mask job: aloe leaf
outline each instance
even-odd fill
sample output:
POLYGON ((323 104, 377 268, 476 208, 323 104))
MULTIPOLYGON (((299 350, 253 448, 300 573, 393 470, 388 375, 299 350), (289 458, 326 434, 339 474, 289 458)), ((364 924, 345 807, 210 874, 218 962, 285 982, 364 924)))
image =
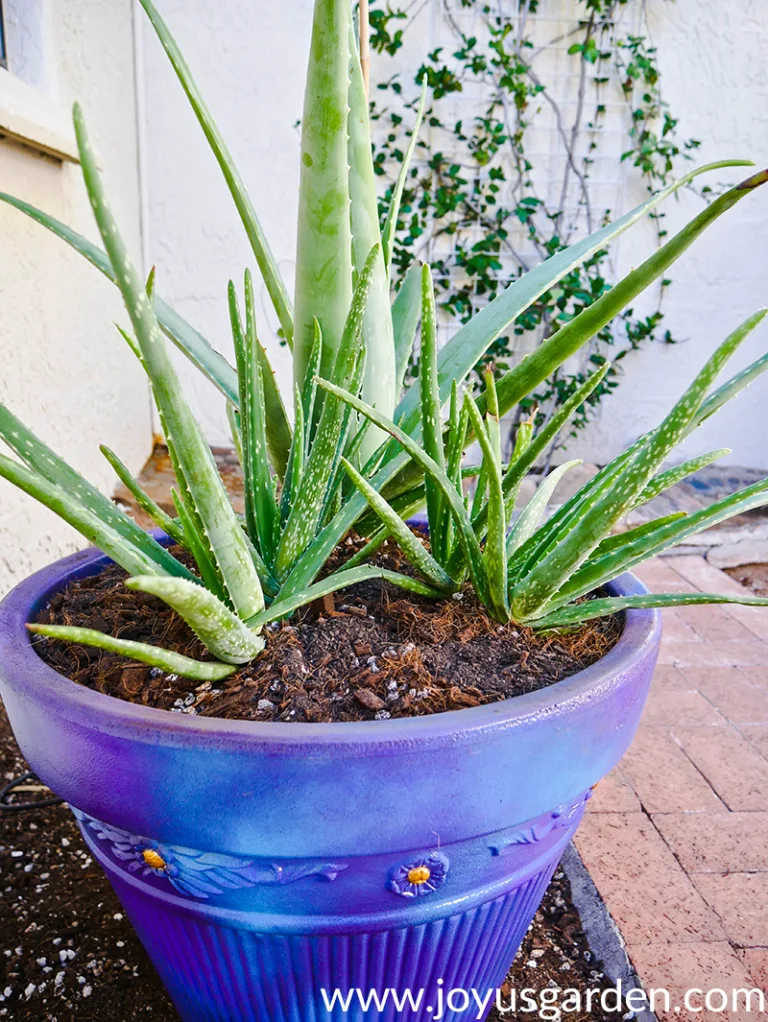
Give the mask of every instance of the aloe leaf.
MULTIPOLYGON (((279 578, 283 579, 314 537, 322 518, 327 489, 332 480, 333 466, 339 454, 345 415, 344 404, 326 398, 302 479, 300 490, 296 496, 278 546, 275 562, 275 570, 279 578)), ((341 339, 332 368, 334 378, 351 385, 356 373, 361 370, 361 335, 371 277, 378 253, 375 248, 370 254, 363 271, 359 276, 341 339)))
POLYGON ((94 214, 137 338, 169 439, 183 470, 184 482, 192 498, 228 593, 237 612, 245 618, 263 608, 263 593, 244 536, 217 471, 208 445, 182 394, 177 374, 172 364, 153 309, 140 278, 131 262, 104 195, 103 187, 93 151, 88 140, 80 107, 76 104, 74 110, 74 123, 83 174, 94 214))
MULTIPOLYGON (((0 455, 0 475, 54 512, 128 572, 165 573, 164 569, 152 558, 128 539, 120 534, 109 524, 61 487, 21 464, 4 455, 0 455)), ((176 562, 179 568, 186 572, 182 565, 176 562)))
MULTIPOLYGON (((355 272, 361 273, 371 250, 376 246, 377 254, 372 273, 363 330, 366 361, 362 393, 365 400, 391 418, 397 400, 395 350, 389 288, 389 278, 383 254, 369 120, 369 104, 353 28, 350 18, 349 31, 349 118, 348 122, 349 190, 351 207, 352 249, 355 272)), ((373 430, 362 439, 362 456, 365 461, 382 442, 373 430)))
MULTIPOLYGON (((355 554, 344 563, 344 570, 350 569, 369 560, 381 547, 389 537, 391 533, 386 524, 375 531, 367 543, 355 554)), ((423 486, 411 492, 396 499, 393 503, 389 505, 402 520, 407 522, 414 514, 423 509, 425 499, 423 486)))
POLYGON ((228 599, 228 595, 211 553, 210 548, 201 532, 192 509, 188 505, 176 489, 172 487, 171 494, 184 535, 185 545, 192 555, 199 570, 204 586, 225 603, 228 599))
POLYGON ((85 645, 120 655, 160 669, 167 673, 200 681, 218 681, 230 676, 236 670, 235 666, 216 662, 199 661, 165 649, 145 643, 117 638, 93 629, 68 626, 33 624, 27 624, 27 629, 32 633, 53 639, 85 645))
POLYGON ((323 332, 322 375, 330 376, 352 298, 352 245, 348 158, 349 33, 351 14, 348 0, 316 0, 314 14, 302 125, 295 307, 294 380, 302 388, 314 339, 314 319, 318 320, 323 332))
POLYGON ((656 527, 647 533, 623 534, 609 550, 601 556, 595 555, 578 571, 573 574, 557 592, 552 595, 549 605, 553 609, 590 591, 640 563, 687 538, 745 511, 768 504, 768 478, 726 497, 705 508, 674 521, 654 523, 656 527), (623 537, 624 543, 617 542, 623 537))
POLYGON ((395 237, 401 202, 411 165, 423 119, 428 92, 428 83, 426 73, 422 80, 422 89, 415 122, 411 134, 410 140, 403 159, 395 186, 393 190, 389 208, 382 235, 384 257, 386 266, 387 279, 390 279, 395 237))
POLYGON ((211 115, 193 78, 190 70, 173 36, 151 0, 140 0, 166 53, 187 97, 222 172, 239 214, 289 347, 293 337, 293 323, 289 298, 276 261, 267 241, 251 201, 224 140, 211 115))
POLYGON ((692 459, 658 474, 650 481, 634 502, 633 507, 637 507, 650 501, 669 488, 691 475, 705 468, 714 462, 731 453, 730 449, 726 448, 716 450, 692 459))
MULTIPOLYGON (((446 473, 457 490, 462 489, 462 462, 468 425, 468 413, 463 403, 459 401, 457 384, 455 380, 452 384, 445 455, 446 461, 446 473)), ((436 541, 441 554, 441 563, 445 564, 453 547, 453 520, 444 501, 440 505, 436 529, 436 540, 432 540, 433 545, 436 541)))
MULTIPOLYGON (((440 487, 455 518, 461 540, 476 590, 482 594, 487 594, 487 577, 483 557, 461 497, 449 480, 444 470, 425 453, 422 448, 390 420, 360 399, 329 382, 321 379, 317 383, 327 391, 350 405, 384 431, 391 434, 426 474, 431 476, 440 487)), ((374 489, 378 491, 377 477, 370 481, 374 489)))
POLYGON ((500 403, 504 412, 529 393, 557 367, 597 333, 678 259, 705 229, 753 190, 768 181, 768 170, 751 177, 716 199, 688 224, 649 258, 620 281, 599 299, 559 330, 500 380, 498 386, 500 403))
MULTIPOLYGON (((431 270, 427 263, 422 268, 422 324, 419 369, 420 402, 422 429, 422 443, 424 451, 441 469, 445 470, 445 460, 442 433, 441 406, 439 395, 437 373, 437 331, 435 301, 431 270)), ((429 476, 425 476, 426 496, 430 533, 437 543, 436 556, 441 558, 438 528, 443 497, 440 488, 429 476)))
POLYGON ((749 332, 742 326, 735 331, 721 344, 659 427, 653 431, 611 486, 570 531, 568 535, 537 563, 526 577, 515 586, 513 610, 518 620, 535 616, 588 557, 606 533, 632 506, 666 456, 687 433, 712 383, 726 362, 749 332))
POLYGON ((599 598, 563 608, 534 621, 528 622, 529 626, 536 629, 556 628, 577 625, 596 618, 634 609, 647 609, 708 604, 737 604, 751 606, 768 606, 768 598, 745 596, 730 596, 708 593, 665 593, 615 597, 599 598))
MULTIPOLYGON (((744 389, 768 369, 768 353, 752 363, 721 386, 703 403, 696 417, 695 424, 698 426, 744 389)), ((747 333, 751 332, 765 317, 768 313, 768 309, 763 308, 751 316, 742 324, 742 328, 747 333)))
POLYGON ((35 436, 8 408, 0 403, 0 437, 29 468, 66 494, 73 505, 77 504, 104 524, 113 533, 141 552, 156 565, 155 571, 176 575, 191 577, 187 569, 150 535, 96 488, 72 468, 49 447, 35 436))
POLYGON ((378 578, 392 583, 415 594, 437 599, 446 597, 444 591, 434 588, 415 578, 376 566, 361 566, 352 569, 339 571, 320 581, 308 586, 304 589, 278 601, 245 623, 251 627, 258 628, 272 621, 288 616, 301 607, 325 596, 358 583, 378 578))
POLYGON ((420 265, 414 262, 409 268, 394 298, 391 311, 395 349, 396 375, 396 392, 398 397, 402 388, 405 375, 412 354, 421 311, 421 278, 420 265))
POLYGON ((342 463, 357 489, 365 496, 369 504, 396 540, 406 557, 428 582, 447 592, 454 592, 457 587, 453 580, 427 550, 422 542, 408 527, 399 515, 346 459, 342 459, 342 463))
MULTIPOLYGON (((702 173, 723 167, 752 165, 744 161, 724 161, 697 169, 656 194, 619 219, 548 259, 516 281, 484 308, 441 349, 439 365, 441 398, 447 399, 451 381, 464 379, 495 339, 527 308, 576 266, 641 219, 660 202, 702 173)), ((501 379, 497 385, 500 408, 503 414, 530 392, 570 355, 597 332, 602 325, 671 264, 712 221, 768 179, 768 170, 748 179, 715 200, 681 232, 609 292, 558 332, 501 379)), ((395 420, 410 433, 418 421, 418 390, 410 387, 396 410, 395 420)))
MULTIPOLYGON (((265 412, 265 420, 266 438, 269 457, 277 476, 281 481, 284 477, 292 440, 292 430, 284 404, 277 383, 275 373, 264 347, 256 336, 256 355, 261 373, 265 412)), ((252 289, 252 282, 245 287, 252 289)), ((250 281, 250 273, 246 279, 250 281)))
POLYGON ((314 433, 314 428, 320 416, 321 406, 317 400, 317 377, 319 373, 322 359, 323 344, 322 331, 316 318, 314 319, 313 326, 314 333, 313 342, 304 382, 302 388, 295 384, 295 391, 300 389, 305 427, 305 458, 309 453, 314 433))
POLYGON ((650 521, 619 533, 613 534, 605 538, 594 551, 593 559, 597 559, 620 548, 626 544, 647 536, 655 531, 660 527, 687 518, 687 512, 679 511, 650 521))
MULTIPOLYGON (((153 303, 158 320, 164 333, 221 392, 227 399, 237 403, 237 380, 235 371, 223 357, 215 351, 207 340, 159 297, 153 295, 153 303)), ((45 227, 83 256, 115 284, 116 278, 106 253, 83 236, 74 231, 62 222, 31 205, 6 193, 0 192, 0 200, 14 207, 45 227)), ((121 331, 131 347, 135 350, 135 342, 121 331)))
POLYGON ((124 464, 114 452, 104 445, 100 445, 100 450, 115 472, 119 479, 135 499, 138 506, 161 528, 176 542, 184 546, 185 542, 183 532, 178 523, 159 506, 142 488, 124 464))
POLYGON ((264 640, 228 608, 211 592, 203 587, 181 579, 161 578, 154 576, 134 576, 125 581, 126 588, 156 596, 177 612, 213 655, 226 663, 241 664, 253 659, 264 649, 264 640))
POLYGON ((234 287, 230 281, 229 298, 240 390, 240 416, 243 454, 244 500, 248 533, 266 563, 270 565, 275 551, 277 520, 277 508, 267 452, 266 413, 262 372, 258 356, 253 289, 250 275, 246 275, 245 289, 246 297, 246 329, 242 329, 234 287))
POLYGON ((512 527, 507 538, 506 548, 508 557, 534 534, 538 527, 555 490, 564 475, 574 467, 582 463, 580 459, 576 459, 563 464, 554 469, 541 483, 520 514, 517 520, 512 527))
MULTIPOLYGON (((480 479, 485 477, 488 489, 487 510, 487 535, 484 552, 484 561, 486 572, 488 598, 493 615, 506 622, 509 612, 507 577, 507 561, 505 553, 506 520, 503 497, 501 460, 499 444, 490 434, 494 432, 493 427, 486 429, 476 403, 468 391, 464 395, 464 405, 468 411, 469 421, 479 442, 483 457, 480 479)), ((493 420, 493 413, 498 411, 491 376, 490 381, 491 393, 489 399, 489 419, 493 420)))

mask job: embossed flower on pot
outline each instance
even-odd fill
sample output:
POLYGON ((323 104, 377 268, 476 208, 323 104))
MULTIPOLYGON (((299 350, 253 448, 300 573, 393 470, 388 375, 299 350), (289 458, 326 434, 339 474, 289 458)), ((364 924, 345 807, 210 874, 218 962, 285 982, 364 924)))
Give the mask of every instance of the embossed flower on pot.
POLYGON ((262 865, 247 859, 219 853, 199 851, 185 847, 168 845, 118 829, 75 810, 75 815, 83 826, 90 828, 100 840, 107 842, 115 858, 122 861, 128 871, 145 878, 153 876, 167 881, 181 893, 203 899, 232 890, 252 887, 259 884, 286 884, 310 877, 332 880, 346 868, 346 864, 311 862, 284 864, 269 863, 262 865))
POLYGON ((394 893, 404 897, 419 897, 430 894, 437 890, 446 880, 450 864, 447 856, 439 852, 433 852, 428 855, 419 857, 410 863, 399 866, 393 871, 389 884, 390 890, 394 893))

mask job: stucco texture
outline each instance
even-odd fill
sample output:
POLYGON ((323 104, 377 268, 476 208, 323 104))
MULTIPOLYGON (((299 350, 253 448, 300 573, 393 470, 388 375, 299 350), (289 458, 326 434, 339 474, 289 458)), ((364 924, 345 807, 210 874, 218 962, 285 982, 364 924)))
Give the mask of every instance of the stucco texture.
MULTIPOLYGON (((151 449, 152 438, 148 391, 144 375, 112 324, 127 320, 116 291, 100 274, 42 228, 13 209, 0 204, 0 399, 41 437, 108 494, 114 490, 115 476, 99 451, 100 442, 113 447, 133 470, 138 470, 151 449)), ((62 4, 15 3, 5 3, 9 26, 9 62, 12 73, 16 57, 18 74, 45 91, 49 98, 67 109, 75 99, 81 100, 120 225, 137 260, 140 253, 140 234, 132 37, 132 0, 69 0, 62 4)), ((85 545, 83 539, 57 517, 7 483, 0 480, 0 593, 49 560, 85 545)), ((32 150, 0 139, 0 187, 40 207, 94 239, 96 232, 78 167, 36 155, 32 150)))

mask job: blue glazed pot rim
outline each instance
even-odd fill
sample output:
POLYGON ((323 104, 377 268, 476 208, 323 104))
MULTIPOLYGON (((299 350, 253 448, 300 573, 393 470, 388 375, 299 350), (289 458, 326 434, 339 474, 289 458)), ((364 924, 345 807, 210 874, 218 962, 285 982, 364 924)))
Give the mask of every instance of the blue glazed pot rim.
MULTIPOLYGON (((53 670, 36 653, 25 625, 69 579, 95 574, 112 562, 93 547, 54 562, 18 584, 0 603, 0 680, 21 696, 38 702, 44 710, 54 712, 73 720, 88 716, 90 724, 110 733, 132 733, 136 740, 183 746, 209 742, 237 745, 305 746, 317 749, 337 745, 348 755, 357 747, 364 755, 412 741, 451 742, 462 732, 476 740, 485 731, 514 727, 594 698, 599 691, 612 689, 657 647, 662 626, 658 610, 632 610, 624 612, 625 622, 620 640, 599 662, 568 678, 540 690, 490 704, 424 716, 380 721, 313 723, 253 722, 179 714, 122 700, 92 690, 53 670)), ((634 595, 649 591, 636 577, 627 572, 607 587, 614 595, 634 595)))

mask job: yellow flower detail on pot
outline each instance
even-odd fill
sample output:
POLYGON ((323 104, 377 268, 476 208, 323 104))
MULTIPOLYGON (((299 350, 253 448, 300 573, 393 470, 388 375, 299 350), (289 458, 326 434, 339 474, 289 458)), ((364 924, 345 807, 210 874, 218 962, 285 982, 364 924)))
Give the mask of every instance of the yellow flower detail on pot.
POLYGON ((145 848, 142 853, 144 861, 150 868, 157 870, 165 870, 167 865, 166 862, 158 852, 150 848, 145 848))
POLYGON ((416 885, 421 885, 429 881, 431 874, 430 869, 424 865, 412 868, 408 873, 408 883, 416 885))

